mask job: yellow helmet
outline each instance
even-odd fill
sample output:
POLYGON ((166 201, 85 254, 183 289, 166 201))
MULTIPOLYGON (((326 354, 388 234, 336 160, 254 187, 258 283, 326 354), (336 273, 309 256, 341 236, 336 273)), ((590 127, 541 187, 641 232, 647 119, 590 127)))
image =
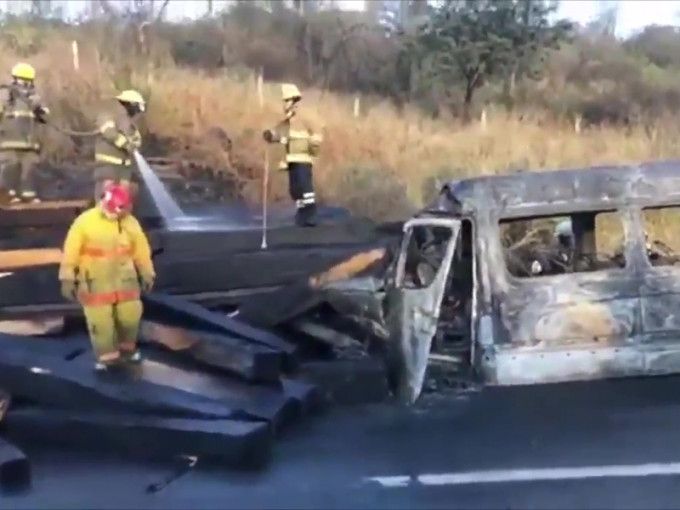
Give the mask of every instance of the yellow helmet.
POLYGON ((297 86, 289 83, 285 83, 281 85, 282 97, 283 101, 287 101, 291 100, 296 101, 300 100, 302 97, 300 92, 297 86))
POLYGON ((36 75, 35 70, 31 65, 24 63, 18 63, 13 67, 11 71, 11 75, 13 78, 20 79, 28 81, 33 81, 36 75))
POLYGON ((116 97, 119 101, 124 102, 136 104, 143 106, 145 102, 141 94, 134 90, 128 89, 130 90, 125 90, 120 93, 116 97))

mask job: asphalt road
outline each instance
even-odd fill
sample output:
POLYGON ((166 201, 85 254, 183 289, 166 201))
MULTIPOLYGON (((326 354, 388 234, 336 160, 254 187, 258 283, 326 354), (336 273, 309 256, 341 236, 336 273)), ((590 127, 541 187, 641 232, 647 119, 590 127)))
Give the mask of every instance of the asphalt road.
POLYGON ((411 410, 388 405, 338 410, 302 425, 278 445, 276 457, 267 472, 246 474, 204 469, 200 466, 156 494, 147 494, 144 489, 172 472, 171 466, 108 458, 95 458, 84 453, 31 452, 34 463, 34 485, 28 493, 2 497, 1 508, 156 508, 160 509, 257 508, 467 508, 471 509, 570 508, 680 508, 680 378, 651 379, 525 388, 487 390, 458 397, 429 396, 411 410))

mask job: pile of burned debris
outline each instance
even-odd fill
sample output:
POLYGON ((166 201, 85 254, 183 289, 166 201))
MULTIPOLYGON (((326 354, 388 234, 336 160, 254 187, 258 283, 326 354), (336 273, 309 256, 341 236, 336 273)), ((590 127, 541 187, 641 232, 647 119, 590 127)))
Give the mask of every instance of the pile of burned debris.
POLYGON ((363 363, 353 360, 351 368, 305 352, 305 342, 282 336, 174 296, 158 294, 145 297, 145 312, 140 338, 143 363, 103 374, 93 371, 93 354, 78 318, 56 321, 57 327, 44 327, 40 335, 0 333, 0 428, 0 485, 25 484, 30 478, 30 461, 22 452, 23 445, 55 444, 95 451, 112 451, 139 458, 189 456, 238 468, 262 467, 270 459, 275 440, 306 417, 323 410, 328 402, 383 400, 388 394, 383 371, 373 358, 363 363))

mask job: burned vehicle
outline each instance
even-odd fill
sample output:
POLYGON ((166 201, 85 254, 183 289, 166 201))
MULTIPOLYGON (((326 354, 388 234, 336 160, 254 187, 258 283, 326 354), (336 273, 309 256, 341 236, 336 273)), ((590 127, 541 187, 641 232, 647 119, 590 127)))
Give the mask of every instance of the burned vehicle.
POLYGON ((427 369, 433 358, 453 348, 460 362, 458 369, 486 385, 520 385, 680 372, 680 268, 676 264, 680 246, 680 161, 671 161, 624 167, 606 167, 485 177, 452 182, 443 187, 436 201, 404 225, 400 251, 386 278, 381 298, 386 338, 389 377, 398 396, 409 402, 416 401, 423 388, 427 369))

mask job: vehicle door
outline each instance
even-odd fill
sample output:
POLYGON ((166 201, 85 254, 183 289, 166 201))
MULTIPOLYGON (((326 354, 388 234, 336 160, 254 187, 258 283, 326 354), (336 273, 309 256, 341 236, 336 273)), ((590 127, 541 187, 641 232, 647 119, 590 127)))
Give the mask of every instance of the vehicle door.
POLYGON ((453 257, 461 229, 461 220, 450 218, 416 218, 405 223, 400 250, 393 273, 387 281, 384 308, 389 337, 387 353, 388 374, 392 388, 400 399, 412 404, 420 395, 425 377, 431 345, 437 331, 440 309, 450 275, 453 257))

